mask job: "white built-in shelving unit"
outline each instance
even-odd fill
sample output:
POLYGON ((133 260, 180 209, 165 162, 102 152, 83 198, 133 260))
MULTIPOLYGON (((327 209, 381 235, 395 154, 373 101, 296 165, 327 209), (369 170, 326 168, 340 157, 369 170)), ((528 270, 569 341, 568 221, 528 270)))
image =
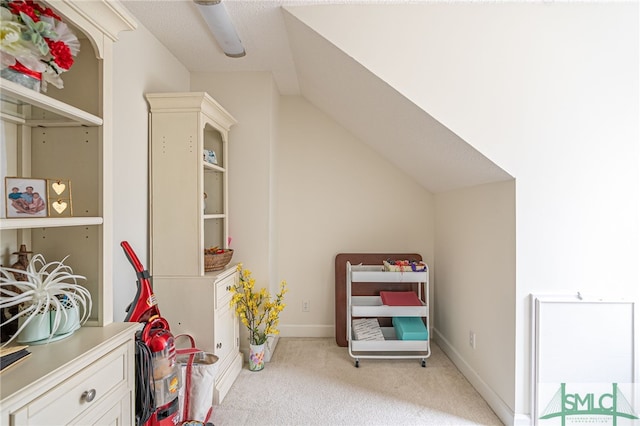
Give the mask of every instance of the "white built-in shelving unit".
POLYGON ((0 423, 4 425, 57 424, 135 424, 134 367, 134 337, 139 324, 113 323, 112 242, 112 140, 113 46, 121 31, 136 29, 136 23, 117 0, 51 0, 42 2, 44 6, 51 7, 76 34, 82 46, 71 70, 63 74, 64 89, 49 86, 46 93, 37 92, 5 79, 0 79, 0 184, 4 188, 0 207, 0 264, 10 266, 18 259, 13 255, 23 243, 31 252, 42 254, 47 262, 62 260, 86 280, 78 281, 91 292, 93 306, 88 323, 66 339, 29 348, 31 356, 2 372, 0 392, 0 423), (71 181, 71 198, 73 213, 62 217, 7 217, 7 197, 4 187, 6 177, 71 181))

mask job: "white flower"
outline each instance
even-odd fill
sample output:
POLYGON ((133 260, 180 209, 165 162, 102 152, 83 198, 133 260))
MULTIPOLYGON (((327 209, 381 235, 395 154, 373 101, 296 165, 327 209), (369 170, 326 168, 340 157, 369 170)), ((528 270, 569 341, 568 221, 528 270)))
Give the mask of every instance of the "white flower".
POLYGON ((0 70, 20 64, 28 70, 41 74, 41 90, 45 91, 48 82, 59 88, 63 88, 62 73, 70 69, 80 49, 80 42, 70 28, 50 9, 46 9, 36 3, 20 0, 0 0, 0 70))
POLYGON ((29 43, 20 36, 26 27, 18 22, 14 21, 12 13, 7 8, 0 8, 0 44, 1 62, 3 68, 9 66, 15 65, 16 57, 27 56, 32 55, 32 50, 29 43))

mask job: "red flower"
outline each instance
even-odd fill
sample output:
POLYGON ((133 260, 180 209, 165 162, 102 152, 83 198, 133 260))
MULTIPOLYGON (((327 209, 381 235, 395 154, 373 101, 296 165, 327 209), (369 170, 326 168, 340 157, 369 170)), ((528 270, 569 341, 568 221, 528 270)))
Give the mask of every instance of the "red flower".
POLYGON ((29 4, 22 2, 13 2, 8 5, 14 15, 20 15, 20 12, 24 13, 30 17, 34 22, 38 22, 40 20, 33 6, 32 7, 33 3, 29 4))
POLYGON ((34 9, 41 15, 49 16, 59 21, 62 21, 61 17, 54 12, 51 8, 47 7, 46 9, 41 6, 40 5, 29 0, 26 2, 30 4, 31 4, 34 9))
POLYGON ((61 17, 54 12, 51 8, 47 7, 46 9, 31 0, 25 1, 15 1, 9 4, 10 9, 14 15, 18 15, 22 12, 28 15, 34 22, 38 22, 42 15, 51 17, 59 21, 62 21, 61 17))
POLYGON ((70 69, 74 62, 71 52, 69 48, 64 42, 60 41, 52 41, 47 38, 47 43, 49 47, 51 55, 53 56, 55 62, 58 67, 64 70, 70 69))

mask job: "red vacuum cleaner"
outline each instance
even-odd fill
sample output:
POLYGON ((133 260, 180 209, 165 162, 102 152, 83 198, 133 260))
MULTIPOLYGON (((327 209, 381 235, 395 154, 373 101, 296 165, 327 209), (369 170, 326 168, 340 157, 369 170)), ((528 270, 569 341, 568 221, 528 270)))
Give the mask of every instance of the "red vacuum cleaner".
POLYGON ((137 276, 137 292, 134 299, 127 309, 126 322, 137 322, 144 323, 143 329, 136 334, 136 426, 173 426, 178 423, 179 409, 179 400, 178 395, 181 385, 178 365, 176 363, 176 351, 174 339, 167 320, 160 316, 160 312, 152 288, 149 271, 145 270, 128 242, 122 240, 121 245, 128 259, 133 266, 137 276))

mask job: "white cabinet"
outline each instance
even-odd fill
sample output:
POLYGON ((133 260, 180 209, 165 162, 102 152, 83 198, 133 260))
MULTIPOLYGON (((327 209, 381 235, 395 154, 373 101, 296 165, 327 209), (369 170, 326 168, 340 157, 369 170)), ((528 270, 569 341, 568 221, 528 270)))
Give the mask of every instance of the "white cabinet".
MULTIPOLYGON (((214 354, 218 357, 214 393, 214 404, 220 404, 242 369, 242 355, 239 349, 239 322, 234 310, 230 306, 230 289, 238 279, 238 273, 234 265, 216 274, 210 273, 202 277, 154 277, 154 292, 158 300, 162 316, 166 318, 174 335, 187 334, 193 336, 199 349, 214 354)), ((186 342, 178 339, 178 347, 186 342)))
POLYGON ((214 403, 220 403, 242 368, 242 356, 239 350, 239 321, 229 305, 231 294, 229 290, 239 277, 234 264, 221 271, 205 272, 204 261, 204 249, 213 246, 228 248, 228 181, 228 132, 236 120, 205 92, 190 93, 155 93, 146 95, 151 111, 150 163, 151 209, 150 215, 151 261, 154 289, 162 315, 168 320, 173 334, 189 334, 194 337, 197 347, 219 357, 214 393, 214 403), (215 164, 203 154, 215 151, 215 164))
POLYGON ((35 253, 41 253, 48 262, 69 256, 65 263, 88 280, 81 282, 91 292, 93 307, 88 324, 66 339, 30 348, 31 356, 1 373, 0 400, 2 425, 61 424, 134 424, 134 335, 137 325, 126 323, 113 324, 112 254, 112 119, 112 49, 120 31, 135 29, 136 23, 117 1, 105 0, 90 1, 52 0, 43 3, 54 10, 73 30, 81 41, 80 52, 71 70, 63 74, 64 90, 50 86, 45 95, 0 78, 0 184, 3 188, 0 204, 0 264, 10 267, 17 259, 11 256, 22 244, 35 253), (20 218, 6 216, 5 177, 71 180, 73 215, 20 218), (86 394, 93 389, 96 396, 90 401, 86 394))
POLYGON ((58 89, 50 84, 46 94, 39 93, 4 79, 0 79, 0 120, 0 184, 3 188, 0 204, 0 264, 10 266, 18 259, 12 255, 23 244, 34 253, 41 253, 47 261, 61 260, 68 255, 66 262, 74 272, 88 278, 84 283, 92 295, 93 307, 88 325, 101 326, 113 322, 112 267, 112 142, 112 50, 119 31, 134 29, 136 25, 118 2, 105 0, 91 1, 54 0, 43 3, 52 8, 73 30, 81 42, 80 52, 71 70, 63 74, 64 88, 58 89), (52 217, 7 217, 7 196, 4 192, 5 177, 71 180, 71 204, 62 216, 52 213, 52 217))
POLYGON ((153 276, 204 276, 204 247, 228 248, 228 233, 227 154, 228 132, 236 120, 205 92, 190 93, 155 93, 146 95, 151 111, 150 169, 151 177, 150 187, 151 199, 151 272, 153 276), (204 160, 204 150, 215 151, 217 159, 217 165, 204 160))
POLYGON ((355 367, 359 367, 359 358, 416 358, 422 360, 422 366, 426 366, 426 358, 430 357, 429 322, 429 291, 428 270, 419 272, 395 272, 385 271, 383 265, 352 265, 347 261, 347 277, 346 284, 347 300, 347 309, 346 334, 348 341, 349 353, 355 360, 355 367), (392 318, 394 317, 418 317, 423 321, 427 332, 427 338, 419 340, 402 340, 397 338, 394 327, 380 327, 384 340, 357 340, 353 329, 354 319, 369 318, 392 318), (371 296, 354 295, 353 283, 359 283, 363 285, 374 283, 388 283, 392 288, 393 284, 416 283, 416 294, 419 305, 411 306, 393 306, 383 304, 382 299, 379 295, 371 296))
POLYGON ((113 323, 104 327, 83 327, 67 339, 29 348, 31 355, 26 359, 2 372, 2 385, 0 389, 0 424, 13 426, 74 424, 81 425, 106 424, 134 425, 135 388, 134 363, 135 346, 133 338, 140 325, 136 323, 113 323))

